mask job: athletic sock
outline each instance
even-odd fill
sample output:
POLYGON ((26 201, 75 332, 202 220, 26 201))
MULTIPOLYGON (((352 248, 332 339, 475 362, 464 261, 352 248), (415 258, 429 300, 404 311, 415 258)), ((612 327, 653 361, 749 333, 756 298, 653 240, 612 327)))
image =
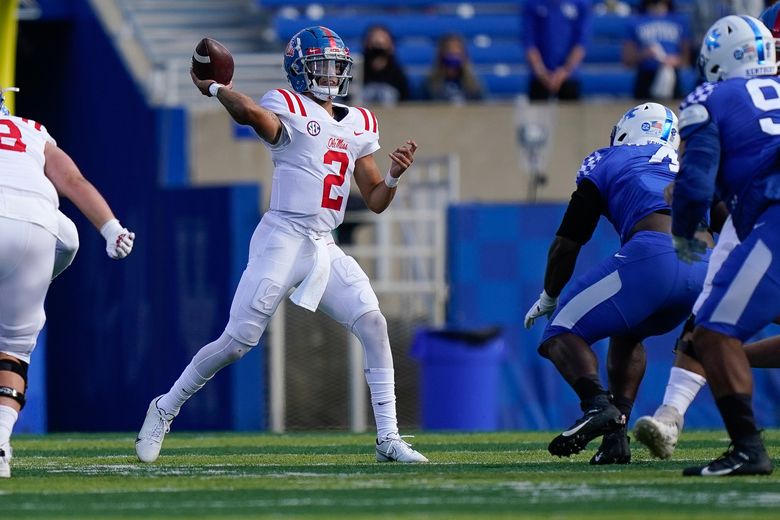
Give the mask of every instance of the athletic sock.
POLYGON ((377 439, 381 440, 385 438, 389 435, 398 433, 396 406, 396 399, 394 391, 394 370, 391 368, 367 368, 365 371, 365 377, 370 390, 371 401, 377 428, 377 439))
POLYGON ((157 404, 159 408, 174 416, 178 415, 181 407, 189 398, 199 390, 208 382, 210 378, 205 378, 200 375, 191 362, 185 369, 168 392, 161 397, 157 404))
POLYGON ((599 377, 595 373, 580 377, 576 380, 573 387, 581 402, 580 406, 583 411, 587 411, 593 406, 601 407, 609 403, 608 397, 609 393, 604 388, 601 384, 599 377))
POLYGON ((14 426, 18 418, 18 412, 14 409, 8 406, 0 405, 0 445, 4 444, 10 441, 11 434, 14 426))
POLYGON ((671 370, 663 401, 663 405, 670 406, 674 408, 683 416, 701 388, 706 384, 706 380, 703 376, 679 367, 673 367, 671 370))
POLYGON ((725 424, 727 430, 732 441, 736 444, 746 440, 750 442, 760 435, 756 426, 752 405, 752 396, 748 394, 730 394, 715 400, 725 424))
POLYGON ((613 397, 612 402, 617 409, 625 416, 625 424, 628 424, 631 412, 634 404, 634 400, 624 396, 613 397))

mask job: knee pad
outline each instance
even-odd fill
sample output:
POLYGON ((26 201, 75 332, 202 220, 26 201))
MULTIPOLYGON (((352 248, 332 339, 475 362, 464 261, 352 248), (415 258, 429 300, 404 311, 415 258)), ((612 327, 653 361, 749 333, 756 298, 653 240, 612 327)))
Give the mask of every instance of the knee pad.
POLYGON ((10 398, 18 402, 21 408, 25 407, 26 400, 25 393, 27 389, 27 384, 28 363, 20 360, 0 359, 0 371, 7 371, 15 373, 22 377, 25 389, 23 393, 14 388, 6 386, 0 385, 0 397, 5 397, 10 398))
POLYGON ((692 314, 685 323, 682 331, 675 345, 674 352, 675 354, 682 353, 699 362, 692 340, 689 338, 695 327, 695 315, 692 314))
POLYGON ((252 346, 256 346, 265 330, 268 322, 286 293, 282 285, 267 278, 263 278, 259 283, 256 289, 246 291, 247 296, 237 295, 238 300, 231 310, 231 316, 226 330, 228 334, 240 342, 252 346))
POLYGON ((392 367, 392 355, 387 327, 387 321, 381 312, 377 311, 371 311, 364 314, 357 319, 352 327, 352 331, 358 338, 363 346, 365 357, 366 366, 370 367, 383 368, 392 367))

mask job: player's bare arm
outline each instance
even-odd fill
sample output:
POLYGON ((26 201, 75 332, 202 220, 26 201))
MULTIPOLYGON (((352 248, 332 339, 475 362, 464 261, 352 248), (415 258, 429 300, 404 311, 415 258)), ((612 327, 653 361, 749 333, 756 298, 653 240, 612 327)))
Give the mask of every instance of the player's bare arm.
POLYGON ((45 174, 54 185, 59 194, 71 200, 96 228, 100 229, 105 223, 116 218, 105 200, 97 190, 82 174, 74 162, 67 153, 55 145, 47 143, 44 150, 46 160, 44 170, 45 174))
POLYGON ((99 231, 106 240, 106 253, 113 259, 125 258, 132 250, 135 234, 129 231, 121 225, 104 198, 92 184, 85 178, 69 155, 55 145, 47 143, 44 149, 45 164, 44 169, 45 174, 55 187, 58 193, 72 201, 77 207, 99 231))
MULTIPOLYGON (((252 127, 261 138, 271 144, 276 144, 281 136, 282 128, 281 122, 276 114, 256 104, 252 98, 240 92, 233 90, 232 83, 221 87, 217 91, 216 96, 231 116, 237 123, 252 127)), ((190 72, 193 83, 203 95, 212 96, 209 88, 216 83, 213 79, 199 80, 192 70, 190 72)))
POLYGON ((414 162, 414 155, 418 147, 414 140, 408 140, 405 144, 397 148, 388 155, 392 162, 387 177, 383 178, 372 154, 357 160, 355 164, 354 179, 369 209, 376 213, 380 213, 386 209, 393 199, 396 189, 394 184, 414 162))

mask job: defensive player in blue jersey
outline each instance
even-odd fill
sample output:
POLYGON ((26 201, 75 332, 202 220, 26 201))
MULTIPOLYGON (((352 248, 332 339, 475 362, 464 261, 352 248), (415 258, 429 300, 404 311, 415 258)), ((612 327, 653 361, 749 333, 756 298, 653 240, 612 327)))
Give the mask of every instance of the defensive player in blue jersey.
MULTIPOLYGON (((594 438, 604 435, 602 445, 591 460, 592 464, 629 463, 631 455, 625 427, 647 362, 642 340, 671 331, 687 317, 702 285, 706 269, 706 261, 688 265, 677 258, 671 240, 671 208, 664 199, 663 189, 674 180, 679 167, 677 152, 679 141, 677 118, 669 108, 655 103, 646 103, 629 110, 614 127, 609 148, 597 150, 585 159, 577 177, 577 186, 549 252, 543 291, 526 315, 525 324, 528 328, 541 316, 551 316, 543 335, 539 353, 550 359, 579 397, 584 415, 567 430, 553 439, 548 448, 552 455, 565 456, 580 452, 594 438), (571 277, 580 248, 590 239, 601 215, 606 216, 620 236, 621 249, 577 279, 558 302, 558 297, 571 277), (591 347, 594 341, 610 337, 608 359, 609 393, 603 386, 598 375, 598 361, 591 347)), ((700 232, 699 239, 712 241, 708 233, 700 232)))
MULTIPOLYGON (((635 424, 635 439, 647 446, 651 454, 662 459, 671 458, 683 428, 685 413, 706 381, 704 370, 690 349, 692 345, 691 339, 695 323, 695 316, 691 316, 686 323, 682 334, 677 343, 675 363, 671 371, 662 404, 653 415, 640 417, 635 424)), ((720 201, 713 205, 714 212, 711 221, 711 227, 719 232, 718 242, 711 254, 707 274, 702 291, 693 307, 693 314, 695 315, 710 293, 714 276, 718 271, 729 254, 739 243, 731 218, 727 218, 728 210, 724 202, 720 201), (722 228, 718 225, 718 221, 723 221, 722 228)), ((780 336, 774 336, 744 345, 745 353, 752 368, 780 368, 780 336)), ((775 39, 776 53, 780 39, 780 2, 763 11, 760 19, 770 31, 775 39)), ((666 191, 671 197, 673 184, 666 191)))
POLYGON ((684 475, 716 476, 770 474, 772 466, 756 426, 752 406, 752 376, 742 343, 780 315, 780 197, 780 81, 775 75, 777 70, 775 45, 771 32, 757 19, 747 16, 729 16, 718 20, 707 32, 700 52, 700 64, 708 82, 689 95, 681 107, 681 130, 686 150, 680 174, 675 184, 673 207, 673 231, 675 247, 682 259, 694 260, 703 246, 694 236, 699 221, 715 193, 729 205, 739 244, 731 251, 712 281, 712 290, 697 314, 692 342, 694 354, 701 362, 732 442, 732 448, 709 464, 684 470, 684 475))

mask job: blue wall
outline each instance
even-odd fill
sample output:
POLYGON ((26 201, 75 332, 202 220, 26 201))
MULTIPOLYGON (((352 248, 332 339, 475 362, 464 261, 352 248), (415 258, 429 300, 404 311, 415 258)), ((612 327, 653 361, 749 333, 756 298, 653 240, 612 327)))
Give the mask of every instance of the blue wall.
MULTIPOLYGON (((563 204, 520 205, 516 204, 499 205, 466 204, 450 208, 448 219, 448 252, 451 299, 448 311, 448 325, 458 328, 478 328, 497 325, 503 327, 506 340, 506 357, 501 368, 500 427, 512 429, 555 429, 566 427, 581 414, 576 396, 548 360, 541 358, 536 351, 543 328, 539 323, 529 331, 522 327, 523 316, 541 291, 548 248, 565 209, 563 204)), ((648 355, 647 372, 632 415, 633 419, 652 412, 661 402, 673 356, 672 351, 678 331, 645 342, 648 355)), ((780 425, 780 375, 777 370, 755 370, 756 379, 754 403, 759 424, 766 427, 780 425)), ((592 240, 582 249, 574 276, 616 250, 619 245, 616 235, 603 218, 592 240)), ((686 417, 686 427, 723 428, 709 391, 706 387, 697 398, 686 417)), ((594 347, 603 365, 606 358, 606 342, 600 342, 594 347)), ((779 329, 774 326, 766 332, 777 333, 779 329)))

